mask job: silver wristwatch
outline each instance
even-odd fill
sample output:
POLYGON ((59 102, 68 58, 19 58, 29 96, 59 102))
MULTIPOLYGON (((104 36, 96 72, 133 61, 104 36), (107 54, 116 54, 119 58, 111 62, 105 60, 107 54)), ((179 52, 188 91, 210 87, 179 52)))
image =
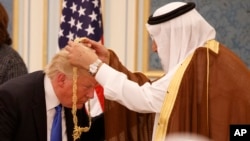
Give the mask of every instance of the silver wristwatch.
POLYGON ((99 59, 98 58, 95 62, 89 65, 89 70, 90 74, 94 76, 97 72, 99 68, 102 63, 103 62, 99 59))

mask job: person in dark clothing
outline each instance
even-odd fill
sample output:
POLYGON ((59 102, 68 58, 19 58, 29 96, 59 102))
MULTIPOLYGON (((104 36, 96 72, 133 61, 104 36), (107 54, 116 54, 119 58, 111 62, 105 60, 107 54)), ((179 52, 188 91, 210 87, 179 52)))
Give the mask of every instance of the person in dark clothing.
MULTIPOLYGON (((72 141, 76 139, 78 141, 104 141, 104 135, 102 134, 103 128, 103 124, 96 122, 89 117, 91 116, 85 113, 85 103, 94 96, 94 91, 97 83, 93 77, 89 72, 83 69, 74 69, 67 59, 68 52, 64 49, 57 53, 44 70, 37 71, 14 78, 0 85, 0 139, 6 141, 51 141, 51 135, 55 135, 52 131, 52 123, 54 120, 54 116, 56 112, 56 108, 58 105, 62 105, 61 117, 62 115, 61 130, 61 137, 63 141, 72 141)), ((87 110, 91 112, 91 109, 87 110)))
POLYGON ((8 22, 9 20, 8 15, 5 9, 1 3, 0 4, 0 84, 1 84, 11 79, 24 74, 27 74, 28 72, 27 68, 23 60, 16 50, 15 50, 11 47, 12 41, 11 37, 9 35, 8 30, 7 32, 8 22))

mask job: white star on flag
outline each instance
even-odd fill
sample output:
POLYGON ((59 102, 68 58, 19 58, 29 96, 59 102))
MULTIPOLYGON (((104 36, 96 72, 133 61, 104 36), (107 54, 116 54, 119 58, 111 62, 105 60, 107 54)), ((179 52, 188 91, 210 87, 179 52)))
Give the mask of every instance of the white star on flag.
POLYGON ((63 7, 61 21, 59 35, 59 46, 60 48, 64 48, 69 40, 73 40, 78 37, 87 37, 93 40, 98 41, 102 41, 103 35, 102 19, 101 10, 101 5, 100 0, 64 0, 63 3, 63 7))

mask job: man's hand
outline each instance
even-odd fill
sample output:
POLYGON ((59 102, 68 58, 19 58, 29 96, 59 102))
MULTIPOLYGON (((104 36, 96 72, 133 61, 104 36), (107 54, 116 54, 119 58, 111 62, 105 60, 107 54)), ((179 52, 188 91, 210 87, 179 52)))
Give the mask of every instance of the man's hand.
POLYGON ((86 46, 82 43, 77 42, 69 41, 67 46, 65 48, 69 53, 68 57, 71 64, 77 67, 82 68, 88 70, 89 70, 89 65, 95 62, 98 58, 98 57, 95 52, 95 50, 91 49, 92 48, 86 46))
POLYGON ((80 39, 79 43, 80 42, 93 49, 94 49, 96 54, 98 55, 99 59, 103 61, 104 63, 109 64, 109 53, 108 49, 98 42, 95 41, 84 37, 85 38, 80 38, 80 39))

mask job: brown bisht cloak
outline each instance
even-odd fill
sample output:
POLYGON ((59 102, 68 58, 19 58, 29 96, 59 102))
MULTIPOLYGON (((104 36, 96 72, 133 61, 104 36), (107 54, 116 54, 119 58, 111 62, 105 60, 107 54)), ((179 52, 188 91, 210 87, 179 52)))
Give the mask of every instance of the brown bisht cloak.
MULTIPOLYGON (((154 114, 145 114, 134 112, 130 110, 116 102, 115 101, 105 100, 104 108, 105 132, 105 137, 106 141, 151 141, 152 139, 152 135, 154 118, 154 114)), ((148 78, 143 74, 138 72, 134 73, 131 73, 127 68, 123 66, 116 55, 113 51, 109 50, 110 54, 110 66, 115 69, 126 74, 129 80, 135 81, 136 82, 140 85, 144 84, 146 82, 150 82, 149 78, 148 78)))
POLYGON ((227 48, 220 44, 218 55, 209 49, 209 71, 207 71, 207 48, 198 48, 195 52, 183 75, 174 105, 168 123, 167 134, 178 132, 187 132, 200 134, 210 138, 214 141, 228 141, 230 136, 230 124, 250 124, 250 75, 249 70, 245 64, 233 53, 227 48), (207 84, 207 74, 209 74, 209 78, 207 84))

